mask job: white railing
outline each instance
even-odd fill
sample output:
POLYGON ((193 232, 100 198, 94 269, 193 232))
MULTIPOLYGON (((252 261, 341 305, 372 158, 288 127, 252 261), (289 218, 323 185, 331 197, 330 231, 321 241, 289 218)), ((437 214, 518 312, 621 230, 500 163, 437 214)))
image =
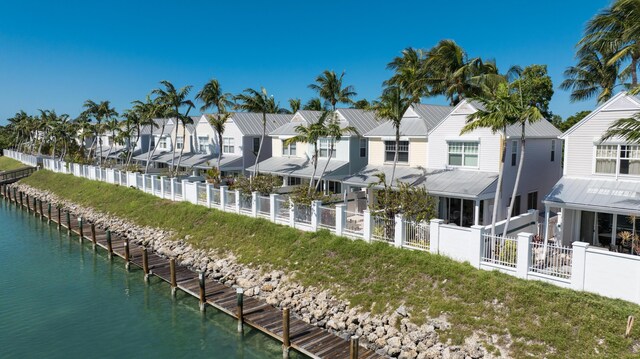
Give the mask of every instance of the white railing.
POLYGON ((202 183, 197 183, 196 186, 197 200, 197 204, 205 206, 207 206, 207 188, 206 184, 202 183))
POLYGON ((240 196, 240 212, 249 215, 253 214, 252 213, 252 196, 250 195, 245 194, 241 193, 240 196))
POLYGON ((258 213, 260 216, 267 217, 267 219, 270 215, 270 197, 268 196, 258 196, 258 213))
POLYGON ((343 232, 348 235, 361 238, 363 237, 364 229, 364 217, 362 213, 351 211, 345 211, 345 227, 343 228, 343 232))
POLYGON ((312 209, 310 205, 302 204, 295 204, 295 212, 294 214, 295 222, 310 226, 312 222, 312 209))
POLYGON ((171 197, 171 180, 165 178, 164 180, 163 178, 163 187, 164 193, 162 194, 162 198, 170 199, 171 197))
POLYGON ((517 239, 509 237, 493 236, 489 234, 483 234, 482 239, 481 261, 484 263, 501 265, 505 267, 514 268, 517 266, 517 239))
POLYGON ((320 220, 318 225, 322 228, 328 229, 331 231, 335 231, 336 227, 336 212, 335 208, 320 206, 319 208, 320 212, 319 217, 320 220))
POLYGON ((161 180, 158 178, 154 178, 153 181, 154 189, 155 193, 154 194, 158 196, 162 195, 161 194, 161 180))
POLYGON ((372 231, 371 235, 374 240, 383 241, 389 243, 395 243, 395 219, 386 217, 382 214, 371 214, 372 231))
POLYGON ((183 200, 183 187, 181 182, 177 181, 176 182, 174 188, 174 192, 176 200, 179 201, 183 200))
POLYGON ((212 186, 210 195, 211 207, 215 207, 217 208, 219 207, 221 202, 220 193, 220 189, 214 188, 212 186))
POLYGON ((422 222, 415 222, 407 220, 404 224, 405 228, 405 239, 402 246, 413 249, 425 250, 429 250, 430 246, 430 228, 428 223, 422 222))
POLYGON ((235 211, 236 207, 236 192, 234 191, 227 190, 226 192, 226 196, 225 200, 226 200, 225 204, 225 208, 229 211, 235 211))
POLYGON ((549 243, 545 246, 543 242, 531 242, 530 246, 531 250, 531 261, 529 267, 530 272, 538 273, 554 277, 567 279, 571 278, 573 250, 573 248, 561 246, 554 243, 549 243))
POLYGON ((145 179, 145 187, 146 192, 151 192, 152 187, 152 178, 150 176, 146 176, 145 179))
POLYGON ((288 222, 290 219, 290 203, 288 199, 284 199, 278 198, 276 201, 277 208, 276 215, 276 219, 281 221, 288 222))

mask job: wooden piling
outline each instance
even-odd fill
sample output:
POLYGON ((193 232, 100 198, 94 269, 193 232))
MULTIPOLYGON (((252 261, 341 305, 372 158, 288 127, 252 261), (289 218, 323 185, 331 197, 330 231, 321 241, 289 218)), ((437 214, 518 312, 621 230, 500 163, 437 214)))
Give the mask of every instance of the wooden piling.
POLYGON ((175 297, 177 288, 176 274, 175 259, 171 257, 170 262, 170 276, 171 294, 174 298, 175 297))
POLYGON ((113 254, 113 250, 111 238, 111 233, 109 229, 107 229, 106 232, 106 237, 108 253, 110 259, 112 258, 113 254))
POLYGON ((57 226, 60 231, 61 228, 61 210, 62 210, 58 205, 57 208, 57 226))
POLYGON ((200 309, 203 313, 205 310, 206 299, 205 296, 205 276, 203 272, 200 272, 198 276, 199 278, 199 293, 200 309))
POLYGON ((23 199, 23 195, 22 191, 19 192, 20 198, 20 206, 23 207, 24 207, 23 199))
POLYGON ((149 274, 148 255, 147 248, 145 247, 143 247, 142 256, 142 260, 144 276, 144 280, 145 282, 149 282, 149 274))
POLYGON ((358 352, 359 348, 359 337, 357 336, 352 336, 350 342, 350 359, 357 359, 359 354, 358 352))
POLYGON ((66 214, 66 221, 67 225, 68 233, 71 233, 71 224, 70 213, 67 209, 66 214))
POLYGON ((236 314, 238 319, 238 326, 237 331, 240 333, 244 332, 243 331, 243 288, 236 288, 237 300, 236 314))
POLYGON ((283 310, 283 332, 282 336, 283 342, 283 358, 289 358, 290 340, 290 318, 289 307, 284 307, 283 310))
POLYGON ((49 224, 51 220, 51 216, 52 208, 51 202, 48 202, 47 216, 48 222, 49 224))
POLYGON ((129 250, 129 241, 128 237, 125 236, 124 241, 124 249, 125 263, 125 267, 127 270, 130 268, 130 264, 129 257, 130 259, 129 250))
POLYGON ((91 239, 93 243, 92 246, 93 246, 93 250, 95 251, 97 246, 96 234, 95 229, 95 224, 93 223, 91 223, 91 228, 90 226, 91 234, 91 239))
POLYGON ((44 215, 42 200, 40 198, 39 202, 39 206, 40 216, 41 220, 43 220, 45 216, 44 215))
POLYGON ((31 211, 29 200, 29 195, 27 194, 25 194, 25 197, 26 207, 29 214, 31 211))
POLYGON ((83 233, 83 222, 82 217, 78 217, 78 221, 79 231, 79 241, 82 242, 83 242, 84 238, 83 233))

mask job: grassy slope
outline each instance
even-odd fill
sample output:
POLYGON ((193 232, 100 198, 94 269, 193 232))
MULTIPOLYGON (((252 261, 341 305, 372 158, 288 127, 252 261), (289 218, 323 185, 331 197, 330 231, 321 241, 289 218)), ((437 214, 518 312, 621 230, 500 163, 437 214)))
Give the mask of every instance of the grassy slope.
POLYGON ((26 167, 26 165, 25 165, 20 162, 15 160, 8 157, 0 156, 0 171, 4 171, 16 169, 24 167, 26 167))
POLYGON ((278 268, 297 271, 297 278, 303 284, 326 288, 357 305, 379 312, 387 307, 393 309, 404 302, 409 307, 414 321, 420 323, 426 315, 436 317, 445 312, 453 329, 443 335, 458 343, 474 329, 493 334, 510 334, 516 339, 511 353, 516 357, 532 354, 539 356, 546 352, 545 343, 553 348, 557 357, 632 357, 631 347, 640 336, 640 330, 636 325, 630 339, 623 338, 627 315, 639 315, 639 307, 626 302, 573 291, 534 281, 526 281, 496 272, 481 271, 446 258, 416 251, 400 250, 381 243, 372 245, 334 236, 325 231, 317 233, 304 233, 263 220, 218 211, 185 203, 174 203, 151 196, 140 191, 44 171, 40 171, 22 181, 35 187, 50 190, 69 200, 129 219, 139 224, 175 230, 181 238, 190 233, 190 240, 195 246, 235 252, 241 262, 268 265, 278 268), (597 347, 600 355, 593 350, 597 347))

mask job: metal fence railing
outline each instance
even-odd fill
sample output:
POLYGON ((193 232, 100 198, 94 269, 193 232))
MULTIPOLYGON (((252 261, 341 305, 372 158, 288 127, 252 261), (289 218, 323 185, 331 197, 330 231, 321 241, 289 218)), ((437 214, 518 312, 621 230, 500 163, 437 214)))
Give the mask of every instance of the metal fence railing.
POLYGON ((372 214, 371 216, 372 230, 371 235, 373 240, 383 241, 389 243, 394 243, 395 239, 395 218, 389 218, 382 215, 372 214))
POLYGON ((144 187, 146 192, 151 192, 152 186, 152 180, 150 176, 146 176, 145 179, 145 187, 144 187))
POLYGON ((312 209, 310 205, 302 204, 296 204, 295 206, 295 210, 294 219, 296 224, 298 223, 306 225, 311 225, 312 219, 311 221, 312 215, 312 209))
POLYGON ((430 244, 430 228, 428 223, 424 222, 417 222, 406 220, 404 224, 405 228, 405 236, 403 246, 409 248, 423 250, 429 250, 430 244))
POLYGON ((258 214, 261 216, 265 217, 269 217, 270 215, 270 197, 268 196, 258 196, 258 214))
POLYGON ((163 198, 171 198, 171 180, 167 179, 163 179, 163 188, 164 192, 162 195, 163 198))
POLYGON ((277 208, 276 215, 276 219, 282 221, 288 222, 290 218, 290 204, 288 199, 277 198, 276 201, 277 208))
POLYGON ((511 268, 515 268, 517 264, 517 241, 515 238, 498 236, 492 236, 489 234, 483 234, 482 242, 481 259, 482 262, 491 264, 495 264, 511 268))
POLYGON ((343 231, 345 234, 353 236, 362 238, 364 233, 364 219, 363 214, 353 211, 345 211, 345 225, 343 231))
POLYGON ((251 214, 252 212, 252 196, 250 195, 241 193, 240 196, 240 211, 243 213, 247 214, 251 214))
POLYGON ((207 195, 206 190, 207 192, 207 187, 205 183, 197 183, 196 185, 197 199, 197 203, 204 206, 207 206, 207 195))
POLYGON ((336 212, 335 208, 331 207, 320 206, 319 209, 320 213, 319 214, 319 226, 323 228, 329 229, 331 231, 335 231, 336 227, 336 212))
POLYGON ((211 207, 215 207, 217 208, 219 207, 221 202, 220 193, 220 189, 216 188, 211 188, 210 199, 211 203, 211 207))
POLYGON ((553 243, 549 243, 545 246, 543 242, 532 242, 530 246, 531 250, 531 261, 529 265, 529 271, 559 278, 571 279, 572 262, 573 248, 559 245, 553 243))
POLYGON ((232 190, 227 190, 226 192, 226 196, 225 200, 226 200, 225 204, 225 208, 229 211, 235 211, 236 209, 236 191, 232 190))

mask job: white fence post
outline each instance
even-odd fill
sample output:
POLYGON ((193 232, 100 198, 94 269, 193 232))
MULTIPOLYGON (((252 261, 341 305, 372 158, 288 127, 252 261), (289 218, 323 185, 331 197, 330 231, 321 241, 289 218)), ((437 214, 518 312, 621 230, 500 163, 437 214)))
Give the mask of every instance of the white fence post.
POLYGON ((156 181, 155 181, 157 177, 156 175, 151 175, 151 192, 154 196, 155 195, 156 189, 155 187, 156 181))
POLYGON ((293 202, 291 198, 289 198, 289 226, 293 228, 295 228, 295 213, 296 215, 295 208, 295 203, 293 202))
POLYGON ((573 242, 572 245, 573 249, 573 253, 571 275, 571 287, 575 290, 584 290, 585 271, 586 265, 586 251, 590 245, 585 242, 573 242))
MULTIPOLYGON (((171 177, 170 180, 170 184, 171 200, 174 201, 176 200, 175 192, 176 184, 177 186, 175 177, 171 177)), ((143 184, 144 182, 144 176, 143 178, 143 184)))
MULTIPOLYGON (((166 192, 165 183, 165 176, 160 176, 160 186, 161 198, 165 198, 165 190, 166 192)), ((136 187, 137 185, 137 175, 136 177, 136 187)))
POLYGON ((482 255, 482 247, 484 230, 484 226, 478 225, 471 226, 470 240, 471 238, 470 247, 470 253, 473 253, 472 260, 470 263, 474 268, 480 268, 481 259, 482 255))
POLYGON ((206 199, 207 207, 210 208, 211 208, 211 202, 212 198, 211 193, 212 186, 210 183, 206 182, 205 185, 206 199))
POLYGON ((252 217, 257 217, 258 215, 258 204, 259 206, 258 197, 258 192, 255 191, 251 193, 252 195, 252 208, 251 213, 252 217))
POLYGON ((530 244, 534 234, 523 232, 517 234, 517 249, 516 276, 520 278, 527 279, 530 260, 531 260, 531 246, 530 244))
POLYGON ((225 212, 227 201, 228 186, 220 186, 219 190, 219 194, 220 210, 225 212))
POLYGON ((147 174, 143 174, 142 177, 142 188, 143 192, 146 192, 147 191, 146 184, 147 183, 146 179, 148 175, 147 174))
POLYGON ((315 200, 311 202, 311 227, 312 231, 317 231, 319 227, 320 211, 320 207, 322 203, 323 202, 315 200))
POLYGON ((197 183, 191 182, 187 180, 182 180, 182 185, 183 200, 185 200, 193 204, 198 204, 198 198, 197 183))
POLYGON ((395 223, 394 243, 395 247, 401 248, 405 239, 405 233, 404 218, 402 214, 396 214, 395 219, 394 217, 395 223))
POLYGON ((276 221, 276 217, 279 210, 279 204, 277 200, 280 196, 277 194, 272 194, 274 193, 270 194, 270 220, 275 223, 276 221))
POLYGON ((440 238, 439 236, 440 232, 440 227, 445 221, 441 219, 430 219, 430 230, 429 237, 430 245, 429 249, 431 254, 439 254, 439 250, 440 238))
POLYGON ((235 212, 239 214, 241 213, 241 193, 239 190, 235 190, 235 212))
POLYGON ((369 244, 371 241, 372 229, 372 225, 371 212, 367 209, 366 208, 363 212, 363 237, 364 241, 368 242, 369 244))
POLYGON ((338 237, 343 235, 343 230, 346 224, 346 204, 337 204, 335 207, 335 213, 336 217, 335 222, 335 233, 338 237))

